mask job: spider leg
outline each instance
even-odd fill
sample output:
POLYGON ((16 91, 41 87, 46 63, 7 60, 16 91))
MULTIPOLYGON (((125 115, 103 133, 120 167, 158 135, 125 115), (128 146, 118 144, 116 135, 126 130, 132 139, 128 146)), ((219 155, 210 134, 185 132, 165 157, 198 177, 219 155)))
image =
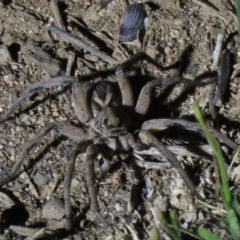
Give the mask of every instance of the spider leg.
POLYGON ((91 116, 87 105, 86 97, 84 92, 83 85, 81 82, 74 82, 72 85, 72 97, 73 107, 76 114, 80 122, 85 123, 87 123, 90 119, 91 116))
POLYGON ((127 108, 132 109, 134 105, 133 92, 130 84, 124 71, 125 70, 121 68, 121 65, 117 70, 116 74, 117 78, 118 84, 120 88, 122 99, 122 106, 127 108))
POLYGON ((141 91, 135 108, 135 112, 141 116, 141 117, 145 115, 150 105, 152 98, 152 93, 154 88, 159 87, 167 87, 171 85, 182 83, 184 83, 188 85, 197 86, 203 86, 209 84, 214 81, 215 81, 215 79, 211 79, 207 81, 203 82, 200 81, 198 82, 188 79, 180 77, 174 77, 172 78, 156 79, 149 82, 145 85, 141 91))
POLYGON ((180 163, 170 150, 162 143, 155 138, 150 132, 143 130, 142 129, 139 133, 139 137, 141 141, 142 142, 148 146, 156 148, 172 165, 173 166, 176 168, 186 184, 192 193, 199 199, 203 201, 204 200, 202 196, 197 192, 191 180, 188 176, 183 168, 180 163))
MULTIPOLYGON (((126 107, 132 109, 134 104, 133 93, 131 86, 127 78, 126 71, 131 66, 142 60, 146 60, 146 61, 162 71, 168 70, 173 67, 164 67, 152 58, 145 53, 141 52, 136 54, 131 58, 120 65, 117 70, 116 73, 118 85, 119 85, 122 97, 122 103, 123 107, 126 107)), ((185 83, 189 85, 198 86, 203 86, 211 83, 215 81, 215 79, 211 79, 205 82, 198 82, 188 79, 177 77, 174 78, 156 79, 146 84, 143 88, 138 99, 136 107, 135 112, 141 116, 145 115, 147 111, 151 101, 152 90, 157 87, 167 87, 167 86, 179 83, 185 83)))
POLYGON ((69 154, 68 159, 69 157, 69 161, 67 165, 64 180, 64 203, 66 220, 65 227, 67 231, 71 231, 72 227, 72 214, 71 205, 70 198, 71 200, 70 191, 71 183, 73 172, 77 154, 77 149, 75 148, 73 148, 69 154))
POLYGON ((131 66, 135 64, 140 61, 145 60, 149 63, 156 67, 157 68, 162 71, 165 71, 171 68, 169 67, 165 67, 163 66, 159 63, 144 52, 139 52, 134 55, 129 59, 123 63, 118 67, 118 70, 125 70, 129 68, 129 66, 131 66))
MULTIPOLYGON (((200 125, 201 124, 191 122, 181 119, 155 119, 151 120, 144 122, 141 128, 144 130, 157 131, 166 129, 173 126, 176 126, 184 128, 184 129, 196 132, 203 134, 203 131, 200 125)), ((239 147, 238 146, 235 142, 231 140, 227 137, 218 131, 214 129, 211 127, 209 127, 210 132, 220 141, 222 142, 231 148, 235 150, 239 147)))
POLYGON ((90 145, 87 149, 87 153, 86 162, 87 166, 86 167, 86 175, 87 179, 88 189, 89 194, 91 203, 91 208, 95 213, 97 217, 102 223, 104 226, 105 227, 109 227, 109 224, 101 214, 100 215, 99 207, 97 199, 97 194, 95 186, 94 164, 94 161, 96 157, 96 153, 100 152, 96 145, 90 145))
POLYGON ((132 66, 138 62, 142 60, 146 60, 147 61, 162 71, 167 70, 167 68, 165 68, 160 64, 145 53, 144 52, 140 52, 136 54, 128 60, 121 64, 118 68, 116 72, 117 79, 118 85, 119 85, 122 97, 122 103, 123 107, 132 108, 134 104, 133 93, 131 86, 127 78, 126 71, 128 68, 129 70, 129 66, 132 66))
POLYGON ((5 121, 9 119, 9 118, 22 103, 30 96, 34 93, 44 89, 49 88, 56 86, 63 85, 67 85, 72 83, 76 80, 75 79, 74 77, 67 76, 63 76, 61 77, 56 77, 49 81, 36 83, 29 86, 20 97, 11 107, 0 119, 0 123, 5 121))
POLYGON ((0 179, 0 186, 1 186, 7 183, 17 176, 19 172, 19 170, 23 162, 27 157, 28 152, 39 144, 45 135, 52 130, 59 132, 63 135, 76 139, 80 141, 84 141, 86 133, 84 129, 76 127, 71 125, 60 123, 51 123, 46 126, 39 130, 39 131, 32 140, 29 141, 23 149, 20 155, 17 160, 14 164, 10 173, 10 174, 3 179, 0 179))

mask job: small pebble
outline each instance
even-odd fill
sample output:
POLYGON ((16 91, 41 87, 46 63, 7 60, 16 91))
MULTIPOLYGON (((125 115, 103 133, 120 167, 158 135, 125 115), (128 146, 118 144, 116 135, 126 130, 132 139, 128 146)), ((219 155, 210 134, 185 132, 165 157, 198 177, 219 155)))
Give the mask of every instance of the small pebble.
POLYGON ((118 203, 116 203, 115 208, 117 212, 121 212, 123 210, 120 204, 118 203))
POLYGON ((57 107, 58 106, 54 103, 49 106, 53 109, 56 109, 57 107))
POLYGON ((65 215, 64 206, 63 202, 57 199, 50 199, 43 208, 42 213, 42 217, 47 219, 49 220, 54 219, 59 220, 65 215))
POLYGON ((20 196, 20 192, 16 191, 15 192, 14 190, 13 195, 18 198, 20 196))
POLYGON ((58 117, 59 115, 60 114, 56 111, 54 111, 53 114, 54 117, 58 117))
POLYGON ((52 179, 51 175, 47 173, 37 172, 34 177, 35 178, 33 178, 36 185, 41 186, 45 185, 52 179))

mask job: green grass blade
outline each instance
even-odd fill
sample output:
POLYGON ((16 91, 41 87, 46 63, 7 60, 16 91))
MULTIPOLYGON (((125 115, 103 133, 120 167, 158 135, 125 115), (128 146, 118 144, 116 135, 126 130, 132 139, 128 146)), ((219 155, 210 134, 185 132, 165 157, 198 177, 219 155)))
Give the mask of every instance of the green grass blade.
POLYGON ((229 189, 228 180, 227 171, 224 164, 224 160, 221 149, 220 145, 217 141, 212 135, 208 129, 208 128, 205 122, 201 111, 198 105, 196 104, 195 103, 193 107, 195 115, 195 116, 202 128, 209 144, 217 160, 221 178, 222 190, 222 196, 227 204, 231 204, 232 198, 231 199, 231 194, 229 189))
POLYGON ((153 228, 150 233, 150 240, 161 240, 162 239, 159 231, 157 227, 153 227, 153 228))
POLYGON ((221 240, 221 238, 212 233, 208 230, 204 228, 199 228, 197 232, 198 232, 199 236, 205 240, 221 240))
MULTIPOLYGON (((202 238, 200 236, 193 232, 184 228, 180 227, 179 226, 181 233, 182 233, 186 235, 188 235, 193 238, 198 240, 202 240, 202 238)), ((170 224, 167 225, 171 228, 175 228, 170 224)))
POLYGON ((227 219, 223 218, 219 218, 219 220, 224 227, 230 232, 229 227, 229 225, 227 219))
POLYGON ((172 222, 172 218, 173 216, 173 220, 177 221, 177 219, 178 218, 174 217, 174 214, 170 215, 170 219, 167 219, 161 211, 158 211, 157 214, 159 220, 161 224, 164 229, 172 239, 177 240, 182 240, 181 236, 181 232, 180 232, 178 224, 176 222, 172 222), (169 224, 172 226, 174 227, 170 227, 169 224))
POLYGON ((175 230, 175 232, 179 237, 180 239, 181 237, 181 233, 180 228, 177 217, 176 210, 175 212, 174 210, 170 212, 170 221, 173 226, 175 230))
POLYGON ((236 212, 239 217, 240 215, 240 205, 238 199, 236 195, 233 196, 232 206, 236 212))
POLYGON ((232 209, 228 211, 227 219, 229 227, 229 230, 234 240, 239 240, 240 238, 240 230, 239 221, 237 216, 234 210, 232 209))

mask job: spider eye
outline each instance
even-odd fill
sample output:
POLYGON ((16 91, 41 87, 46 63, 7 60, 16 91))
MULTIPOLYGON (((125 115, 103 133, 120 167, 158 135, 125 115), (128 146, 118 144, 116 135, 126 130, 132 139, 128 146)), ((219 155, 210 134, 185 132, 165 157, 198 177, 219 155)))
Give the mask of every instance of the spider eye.
POLYGON ((113 127, 113 125, 109 125, 109 128, 112 129, 113 127))

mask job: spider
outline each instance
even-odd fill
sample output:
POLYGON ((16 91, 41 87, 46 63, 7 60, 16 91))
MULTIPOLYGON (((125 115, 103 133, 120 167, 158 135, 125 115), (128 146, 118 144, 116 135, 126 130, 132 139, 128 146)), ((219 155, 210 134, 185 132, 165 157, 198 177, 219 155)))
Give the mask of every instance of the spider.
MULTIPOLYGON (((85 142, 89 143, 86 149, 86 169, 88 189, 91 208, 105 227, 110 225, 100 213, 95 185, 94 166, 94 161, 99 153, 113 152, 118 154, 124 152, 129 156, 146 154, 146 149, 153 148, 173 165, 179 172, 181 176, 192 193, 199 199, 204 198, 196 191, 192 182, 175 156, 169 149, 150 132, 161 130, 174 125, 180 126, 188 130, 201 132, 201 128, 199 124, 179 119, 153 119, 142 123, 142 119, 147 112, 152 98, 152 92, 157 87, 165 87, 180 83, 197 86, 203 86, 208 84, 212 81, 194 81, 180 77, 160 79, 156 79, 149 82, 143 87, 139 95, 135 108, 134 107, 133 91, 129 82, 127 74, 130 65, 130 68, 139 61, 146 60, 158 68, 163 69, 163 67, 150 57, 144 53, 140 52, 119 66, 116 71, 116 80, 121 98, 120 104, 116 99, 112 85, 113 83, 109 81, 96 81, 91 88, 85 91, 82 79, 68 76, 57 77, 49 81, 37 83, 28 87, 22 95, 1 118, 0 122, 6 121, 14 112, 30 95, 41 90, 61 85, 72 85, 72 99, 75 112, 80 123, 78 127, 64 123, 56 122, 48 124, 37 132, 34 138, 27 143, 8 176, 0 180, 0 185, 4 185, 19 174, 20 167, 30 150, 39 144, 44 136, 51 131, 57 132, 70 138, 77 139, 79 144, 85 142), (92 98, 90 102, 89 94, 92 98)), ((78 151, 78 147, 73 147, 64 180, 64 192, 66 223, 66 229, 71 231, 72 223, 70 197, 70 192, 71 176, 78 151)), ((211 133, 231 148, 236 149, 237 145, 221 133, 211 128, 210 129, 211 133)))

